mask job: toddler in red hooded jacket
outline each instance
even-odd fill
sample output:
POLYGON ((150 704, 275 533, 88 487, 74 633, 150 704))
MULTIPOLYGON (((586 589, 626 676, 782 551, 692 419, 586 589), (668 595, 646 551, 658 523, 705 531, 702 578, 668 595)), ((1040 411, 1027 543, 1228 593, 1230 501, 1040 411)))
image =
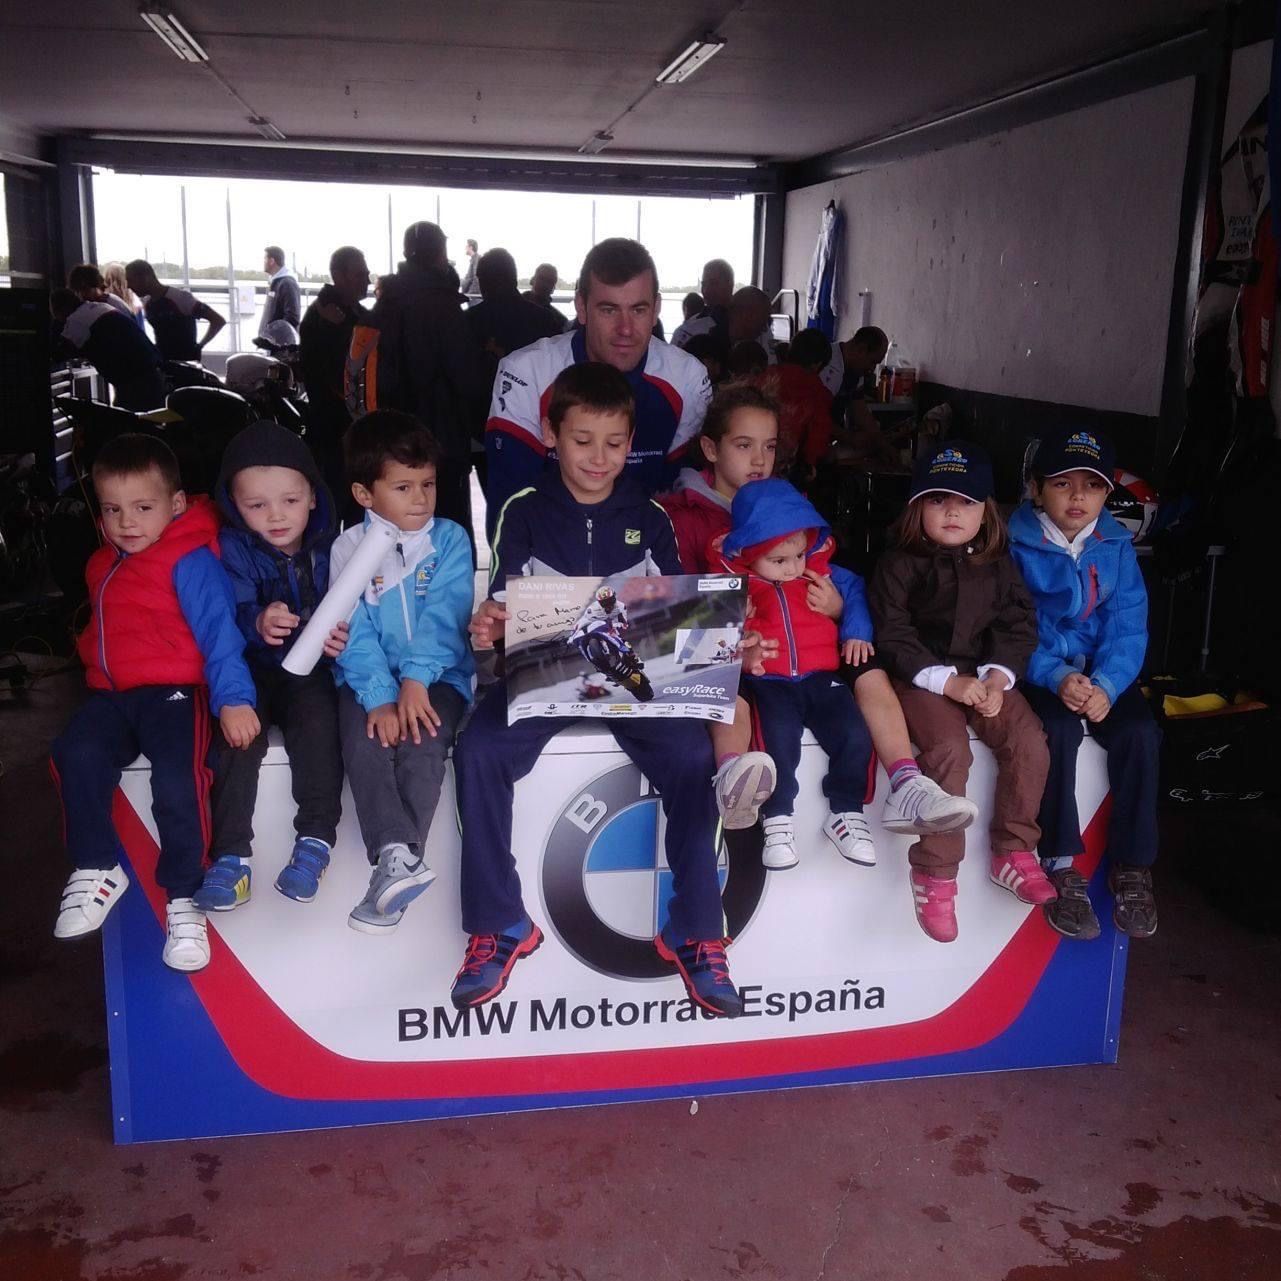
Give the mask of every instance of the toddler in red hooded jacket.
POLYGON ((877 856, 863 812, 874 754, 870 734, 848 685, 839 676, 841 661, 859 666, 871 653, 872 623, 860 577, 828 561, 834 545, 828 526, 807 499, 785 481, 767 478, 741 487, 732 502, 730 531, 712 545, 725 572, 747 574, 753 625, 765 639, 778 640, 778 654, 764 661, 763 674, 743 676, 754 705, 765 746, 778 768, 778 784, 761 809, 765 839, 763 862, 774 871, 797 865, 794 811, 802 734, 808 727, 830 760, 823 787, 830 811, 821 829, 845 859, 872 866, 877 856), (844 601, 839 620, 812 608, 807 599, 811 583, 807 570, 829 577, 844 601))

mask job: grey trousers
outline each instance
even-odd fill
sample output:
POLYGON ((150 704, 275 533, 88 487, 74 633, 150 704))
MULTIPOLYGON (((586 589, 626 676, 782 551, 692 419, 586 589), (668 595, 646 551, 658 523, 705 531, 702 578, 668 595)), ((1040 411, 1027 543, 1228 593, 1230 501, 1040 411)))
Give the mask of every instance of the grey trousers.
POLYGON ((368 738, 366 713, 348 687, 338 690, 340 732, 343 760, 369 862, 375 864, 381 848, 397 842, 417 850, 425 841, 439 800, 447 755, 468 705, 458 691, 444 682, 429 686, 429 697, 442 722, 434 738, 423 731, 420 745, 408 740, 392 747, 382 747, 377 737, 368 738))

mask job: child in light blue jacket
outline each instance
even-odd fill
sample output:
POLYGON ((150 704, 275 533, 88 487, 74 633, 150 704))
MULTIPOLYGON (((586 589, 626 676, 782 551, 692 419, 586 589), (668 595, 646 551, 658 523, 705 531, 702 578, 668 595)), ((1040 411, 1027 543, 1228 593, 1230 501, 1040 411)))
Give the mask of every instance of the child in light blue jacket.
POLYGON ((1107 837, 1110 888, 1115 897, 1115 926, 1133 938, 1154 934, 1157 920, 1150 870, 1157 853, 1156 813, 1160 733, 1137 682, 1147 647, 1147 594, 1128 531, 1103 507, 1114 482, 1115 460, 1110 442, 1090 430, 1055 433, 1041 442, 1032 463, 1031 497, 1014 512, 1009 524, 1012 551, 1036 606, 1039 644, 1027 665, 1024 692, 1044 724, 1052 761, 1038 822, 1043 832, 1038 852, 1058 890, 1058 898, 1044 907, 1051 926, 1069 938, 1092 939, 1101 933, 1083 878, 1071 865, 1084 848, 1075 798, 1076 758, 1087 720, 1092 738, 1107 751, 1112 808, 1107 837))
POLYGON ((349 926, 365 933, 386 934, 396 927, 408 906, 435 878, 422 852, 439 799, 446 757, 473 693, 474 664, 466 633, 473 602, 473 569, 469 540, 461 525, 434 517, 438 448, 427 430, 412 416, 380 409, 361 418, 348 430, 347 467, 354 497, 366 512, 363 526, 346 531, 332 546, 331 579, 336 579, 371 524, 392 525, 396 541, 364 591, 351 619, 349 639, 336 667, 343 758, 372 872, 368 893, 349 915, 349 926))

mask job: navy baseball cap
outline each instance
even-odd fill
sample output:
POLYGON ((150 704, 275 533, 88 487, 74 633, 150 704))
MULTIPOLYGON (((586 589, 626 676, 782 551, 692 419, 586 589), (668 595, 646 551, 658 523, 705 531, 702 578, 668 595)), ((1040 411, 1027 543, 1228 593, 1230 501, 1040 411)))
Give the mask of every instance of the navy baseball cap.
POLYGON ((1040 441, 1032 461, 1031 470, 1034 475, 1048 478, 1076 470, 1088 470, 1100 476, 1112 488, 1115 484, 1115 451, 1110 441, 1100 434, 1088 429, 1069 429, 1050 433, 1040 441))
POLYGON ((986 452, 975 444, 962 440, 951 440, 942 443, 917 460, 913 473, 909 502, 928 493, 943 492, 956 494, 981 503, 993 495, 994 485, 991 462, 986 452))

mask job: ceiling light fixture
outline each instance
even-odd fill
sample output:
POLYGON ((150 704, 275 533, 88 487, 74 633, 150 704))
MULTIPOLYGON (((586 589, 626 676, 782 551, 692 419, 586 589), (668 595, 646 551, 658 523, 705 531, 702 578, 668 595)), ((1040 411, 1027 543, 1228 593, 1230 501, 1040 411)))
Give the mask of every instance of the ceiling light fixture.
POLYGON ((262 137, 270 141, 280 142, 286 140, 286 135, 282 130, 267 118, 256 116, 249 116, 248 120, 262 137))
POLYGON ((578 153, 585 155, 595 155, 600 153, 614 141, 614 134, 603 130, 595 133, 584 143, 578 149, 578 153))
POLYGON ((709 31, 698 39, 692 42, 666 67, 656 77, 656 84, 675 84, 683 82, 721 50, 726 43, 725 38, 709 31))
POLYGON ((208 54, 174 14, 167 10, 143 7, 140 11, 140 16, 146 25, 160 37, 172 52, 185 62, 199 63, 208 61, 208 54))

